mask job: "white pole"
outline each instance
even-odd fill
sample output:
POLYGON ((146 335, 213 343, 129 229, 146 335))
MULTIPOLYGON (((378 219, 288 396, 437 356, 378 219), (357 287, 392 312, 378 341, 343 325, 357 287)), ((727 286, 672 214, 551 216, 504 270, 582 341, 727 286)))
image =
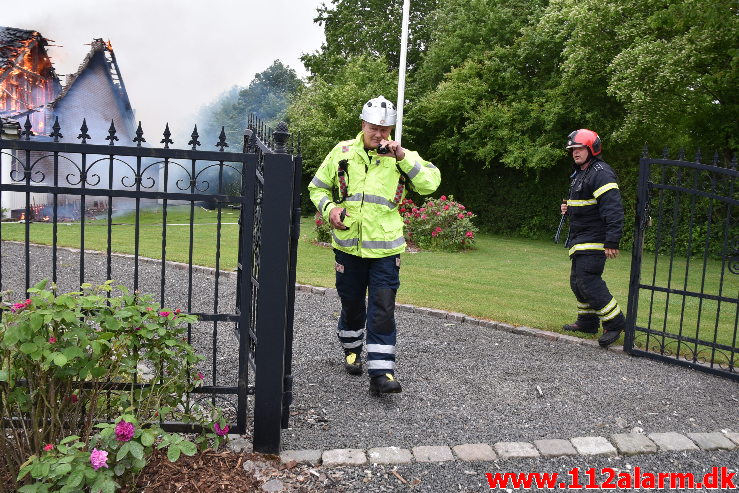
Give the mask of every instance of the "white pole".
POLYGON ((402 25, 401 46, 399 70, 398 92, 397 99, 397 118, 395 130, 395 140, 400 143, 402 138, 402 125, 404 102, 407 49, 409 22, 410 0, 404 0, 403 10, 402 25))

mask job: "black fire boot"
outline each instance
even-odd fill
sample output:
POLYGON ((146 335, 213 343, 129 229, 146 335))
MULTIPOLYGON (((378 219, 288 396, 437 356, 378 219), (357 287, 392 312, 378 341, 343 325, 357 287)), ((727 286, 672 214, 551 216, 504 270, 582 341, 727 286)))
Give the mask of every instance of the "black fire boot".
POLYGON ((349 374, 354 375, 362 375, 362 368, 361 355, 358 353, 349 351, 345 351, 344 366, 345 371, 349 374))
POLYGON ((398 393, 402 391, 400 383, 395 379, 393 374, 387 373, 372 377, 370 381, 370 391, 377 393, 398 393))
POLYGON ((598 327, 585 327, 581 326, 576 322, 570 324, 565 324, 562 328, 563 330, 568 331, 581 332, 590 334, 594 334, 598 332, 598 327))
POLYGON ((622 330, 607 330, 599 337, 598 342, 601 347, 606 348, 613 343, 619 339, 622 330))

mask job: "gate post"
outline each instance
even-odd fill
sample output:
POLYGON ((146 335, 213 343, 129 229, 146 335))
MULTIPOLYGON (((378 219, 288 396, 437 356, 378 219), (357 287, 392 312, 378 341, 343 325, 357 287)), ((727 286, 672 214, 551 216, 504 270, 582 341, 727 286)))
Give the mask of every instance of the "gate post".
POLYGON ((632 352, 635 335, 636 315, 638 311, 638 303, 645 230, 648 223, 648 187, 650 172, 650 163, 646 147, 640 160, 640 167, 638 183, 632 254, 626 322, 626 328, 624 342, 624 352, 632 352))
MULTIPOLYGON (((286 338, 289 302, 289 289, 295 288, 289 285, 290 257, 290 237, 292 222, 294 171, 294 160, 290 154, 264 153, 264 189, 262 205, 262 229, 260 261, 258 281, 260 291, 256 316, 256 328, 257 336, 255 380, 254 431, 253 447, 256 452, 277 454, 280 450, 280 440, 283 406, 286 338)), ((278 151, 284 151, 284 147, 278 146, 278 151)))

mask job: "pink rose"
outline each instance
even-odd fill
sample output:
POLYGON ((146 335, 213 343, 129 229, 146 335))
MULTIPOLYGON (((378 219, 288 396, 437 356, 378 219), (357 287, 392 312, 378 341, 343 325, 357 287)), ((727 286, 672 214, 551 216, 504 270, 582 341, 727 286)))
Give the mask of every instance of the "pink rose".
POLYGON ((443 208, 445 210, 449 210, 450 206, 448 205, 444 205, 443 208))
POLYGON ((53 444, 48 444, 44 446, 43 450, 48 452, 49 451, 53 450, 54 446, 53 444))
POLYGON ((133 437, 135 432, 135 428, 133 424, 125 421, 126 420, 122 420, 117 423, 115 428, 116 440, 122 442, 126 442, 130 441, 133 437))
POLYGON ((229 426, 227 425, 224 427, 222 429, 217 421, 215 424, 214 422, 213 428, 215 432, 218 436, 223 436, 227 434, 229 430, 229 426))
POLYGON ((465 216, 465 214, 463 213, 459 213, 457 217, 460 219, 463 219, 465 216))
POLYGON ((473 238, 474 236, 473 232, 471 231, 467 231, 469 232, 466 232, 465 236, 469 238, 473 238))
POLYGON ((446 201, 447 199, 448 198, 444 195, 443 194, 440 198, 441 201, 446 201))
POLYGON ((108 452, 103 450, 99 450, 94 447, 90 455, 90 461, 94 470, 97 470, 102 467, 108 468, 107 462, 108 452))
POLYGON ((52 336, 53 337, 49 337, 48 342, 52 344, 56 343, 57 341, 57 339, 56 338, 52 336))
POLYGON ((161 311, 160 310, 159 315, 163 317, 168 317, 170 313, 169 311, 161 311))

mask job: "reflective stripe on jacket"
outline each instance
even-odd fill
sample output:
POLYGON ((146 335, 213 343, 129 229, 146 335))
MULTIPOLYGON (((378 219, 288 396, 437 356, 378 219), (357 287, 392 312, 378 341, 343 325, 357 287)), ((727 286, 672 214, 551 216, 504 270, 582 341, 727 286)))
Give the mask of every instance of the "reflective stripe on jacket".
POLYGON ((596 157, 585 170, 578 170, 572 182, 570 197, 567 202, 567 212, 570 217, 570 228, 567 243, 570 255, 577 253, 599 253, 608 248, 618 249, 623 232, 623 224, 624 218, 622 202, 616 174, 610 166, 596 157))
POLYGON ((335 146, 324 160, 308 187, 311 200, 328 223, 330 210, 336 207, 346 208, 347 214, 343 222, 347 230, 332 229, 332 244, 334 248, 359 257, 378 258, 403 252, 406 246, 403 234, 403 222, 398 209, 398 204, 394 201, 400 176, 399 168, 405 173, 415 191, 423 196, 433 193, 441 183, 440 171, 431 163, 422 159, 416 152, 405 149, 405 158, 399 162, 392 156, 379 155, 375 150, 365 151, 362 131, 355 139, 342 142, 335 146), (339 163, 342 159, 347 161, 345 176, 347 192, 345 199, 341 196, 339 182, 339 163))

